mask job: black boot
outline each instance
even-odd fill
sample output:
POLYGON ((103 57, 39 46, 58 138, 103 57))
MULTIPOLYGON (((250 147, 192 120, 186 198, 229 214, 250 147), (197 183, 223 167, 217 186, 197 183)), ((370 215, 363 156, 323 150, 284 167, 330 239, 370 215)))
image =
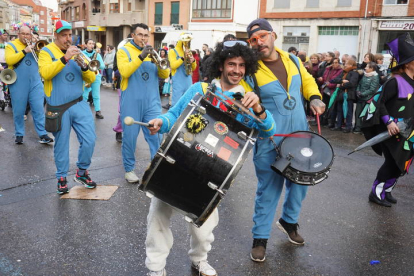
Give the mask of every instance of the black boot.
POLYGON ((392 196, 391 192, 386 192, 385 195, 385 200, 391 203, 395 204, 397 203, 397 199, 392 196))
POLYGON ((384 199, 385 200, 381 200, 377 198, 378 197, 374 195, 372 191, 371 192, 369 195, 369 201, 385 207, 390 207, 392 206, 391 203, 390 203, 384 199))

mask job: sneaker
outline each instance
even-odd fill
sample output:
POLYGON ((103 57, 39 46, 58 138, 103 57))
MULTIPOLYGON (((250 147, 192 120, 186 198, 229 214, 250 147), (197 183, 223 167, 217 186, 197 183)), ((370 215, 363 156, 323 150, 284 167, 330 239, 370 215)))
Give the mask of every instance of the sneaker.
POLYGON ((57 188, 57 194, 61 195, 69 192, 67 185, 67 182, 66 177, 60 177, 59 181, 58 179, 57 188))
POLYGON ((344 128, 343 133, 350 133, 352 131, 349 129, 345 129, 344 128))
POLYGON ((15 143, 18 144, 23 144, 23 136, 16 136, 15 143))
POLYGON ((152 271, 148 272, 147 276, 166 276, 167 274, 165 268, 163 270, 159 271, 152 271))
POLYGON ((208 260, 202 260, 204 261, 200 261, 198 264, 192 263, 192 268, 193 268, 199 272, 199 275, 206 276, 217 276, 217 272, 216 271, 207 261, 208 260))
POLYGON ((135 173, 134 171, 129 171, 131 172, 126 172, 125 175, 125 179, 128 181, 126 182, 133 183, 139 183, 139 179, 135 173))
POLYGON ((385 207, 390 207, 392 206, 391 203, 384 199, 384 200, 377 199, 379 198, 371 191, 371 193, 369 195, 369 201, 385 207))
POLYGON ((122 132, 116 132, 116 140, 117 142, 122 143, 122 132))
POLYGON ((104 117, 101 113, 101 111, 97 111, 95 117, 98 119, 104 119, 104 117))
POLYGON ((261 262, 265 261, 265 255, 267 243, 267 239, 254 239, 252 249, 250 254, 251 260, 255 261, 256 262, 261 262))
POLYGON ((44 135, 40 137, 39 143, 44 144, 50 143, 54 141, 52 138, 47 135, 44 135))
POLYGON ((332 131, 342 131, 342 128, 334 127, 329 129, 332 131))
POLYGON ((86 170, 84 175, 82 176, 79 175, 79 169, 78 169, 76 174, 74 178, 75 181, 79 183, 84 185, 87 188, 91 189, 96 188, 96 183, 93 181, 91 179, 87 170, 86 170))
POLYGON ((288 236, 290 242, 297 245, 302 245, 305 243, 304 240, 297 231, 299 227, 300 226, 296 223, 294 224, 288 223, 281 218, 276 223, 276 224, 280 230, 288 236))

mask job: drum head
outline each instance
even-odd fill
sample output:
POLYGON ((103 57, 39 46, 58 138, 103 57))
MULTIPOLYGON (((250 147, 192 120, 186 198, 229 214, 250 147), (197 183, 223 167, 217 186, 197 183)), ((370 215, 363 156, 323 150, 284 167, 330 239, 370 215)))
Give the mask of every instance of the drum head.
POLYGON ((333 161, 334 155, 332 147, 326 139, 316 133, 305 131, 299 131, 292 134, 298 134, 302 137, 287 137, 283 139, 280 145, 280 155, 284 158, 290 159, 290 167, 291 167, 299 171, 310 173, 314 173, 323 171, 331 167, 333 161))

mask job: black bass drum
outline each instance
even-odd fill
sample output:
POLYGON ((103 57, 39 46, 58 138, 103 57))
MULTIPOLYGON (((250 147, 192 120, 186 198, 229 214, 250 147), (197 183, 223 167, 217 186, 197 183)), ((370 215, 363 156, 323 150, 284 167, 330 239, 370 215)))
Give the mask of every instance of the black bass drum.
POLYGON ((292 136, 285 137, 277 148, 278 156, 276 160, 272 165, 272 169, 286 178, 295 183, 305 185, 314 185, 319 183, 327 178, 334 159, 334 152, 332 147, 328 141, 323 137, 315 133, 307 131, 299 131, 291 133, 292 136))
POLYGON ((140 187, 150 197, 154 196, 173 207, 185 215, 185 219, 198 227, 204 223, 226 194, 252 148, 258 134, 257 130, 248 127, 236 120, 230 115, 215 107, 198 93, 182 113, 165 139, 144 175, 140 187))

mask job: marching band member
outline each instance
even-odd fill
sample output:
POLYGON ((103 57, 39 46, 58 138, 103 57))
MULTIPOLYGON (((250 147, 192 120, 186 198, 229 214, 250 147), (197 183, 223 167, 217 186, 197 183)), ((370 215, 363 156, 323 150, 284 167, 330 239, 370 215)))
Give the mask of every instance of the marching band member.
POLYGON ((189 75, 189 70, 186 70, 186 66, 185 61, 191 63, 191 71, 194 71, 197 65, 189 47, 191 35, 183 33, 180 38, 175 47, 168 52, 168 57, 171 69, 172 83, 172 101, 171 106, 174 106, 185 92, 192 84, 192 79, 191 72, 189 75), (187 48, 185 47, 187 43, 187 48))
MULTIPOLYGON (((151 61, 149 55, 152 50, 151 46, 147 44, 149 36, 149 29, 147 25, 140 23, 133 26, 132 40, 119 49, 117 53, 117 64, 121 77, 121 105, 120 109, 122 123, 126 116, 130 116, 139 121, 147 122, 157 116, 161 113, 161 103, 158 86, 158 77, 165 79, 169 76, 169 69, 162 69, 151 61)), ((126 127, 123 122, 122 154, 125 171, 125 179, 130 183, 138 183, 139 180, 134 171, 135 163, 135 153, 137 138, 140 132, 141 126, 137 125, 126 127)), ((160 145, 160 141, 157 135, 150 135, 148 128, 143 128, 144 135, 150 149, 151 159, 153 158, 160 145)))
POLYGON ((89 70, 88 67, 79 63, 79 55, 80 51, 76 46, 72 45, 72 29, 71 24, 63 20, 60 20, 55 23, 54 43, 50 43, 41 50, 39 57, 39 67, 40 75, 45 79, 44 89, 48 106, 53 112, 59 113, 61 129, 53 132, 55 139, 54 152, 55 164, 57 168, 56 176, 58 180, 58 185, 57 194, 63 194, 68 192, 66 176, 69 169, 69 144, 71 128, 76 132, 80 145, 77 165, 78 169, 74 180, 79 183, 84 184, 86 188, 95 188, 96 184, 89 176, 87 169, 90 165, 96 138, 93 117, 90 109, 87 103, 82 100, 83 88, 82 90, 83 82, 92 83, 95 81, 95 73, 89 70), (72 58, 77 55, 77 62, 72 58))
POLYGON ((14 83, 9 85, 9 89, 11 96, 16 139, 15 144, 22 144, 25 133, 24 117, 27 104, 28 102, 31 108, 35 129, 40 138, 39 143, 48 143, 53 142, 53 139, 47 135, 45 128, 45 117, 43 105, 44 100, 43 85, 38 70, 38 65, 33 56, 32 52, 33 50, 31 29, 27 26, 23 26, 19 28, 18 39, 8 43, 6 47, 6 60, 9 69, 13 69, 17 75, 17 79, 14 83))
MULTIPOLYGON (((247 45, 245 41, 228 41, 217 45, 212 58, 209 77, 213 79, 212 83, 217 90, 229 97, 235 98, 237 94, 244 96, 240 103, 245 107, 249 108, 261 119, 262 123, 251 120, 249 126, 259 129, 259 136, 263 138, 271 137, 275 132, 275 123, 271 113, 264 108, 259 102, 259 98, 252 89, 243 79, 245 75, 255 74, 257 67, 257 56, 247 45)), ((157 198, 152 197, 147 223, 146 254, 147 252, 146 265, 149 270, 149 276, 166 276, 165 266, 167 257, 173 244, 173 238, 170 223, 171 217, 175 213, 174 209, 157 198)), ((216 276, 217 272, 207 261, 207 255, 211 248, 211 244, 214 240, 213 230, 218 224, 219 219, 217 207, 200 229, 189 223, 188 230, 191 237, 189 255, 194 269, 198 271, 199 275, 208 276, 216 276)), ((154 126, 149 129, 153 135, 158 132, 163 133, 170 131, 176 121, 196 93, 206 94, 208 84, 199 82, 191 86, 175 105, 166 113, 148 122, 154 126)), ((218 104, 218 108, 222 107, 218 104)))
MULTIPOLYGON (((314 113, 323 114, 325 106, 321 100, 321 96, 314 79, 306 70, 296 56, 291 55, 275 47, 276 34, 268 21, 264 19, 256 19, 248 25, 247 30, 251 47, 259 51, 259 69, 255 75, 262 102, 266 109, 270 110, 278 128, 277 133, 288 134, 295 131, 308 130, 308 126, 302 102, 302 97, 310 101, 311 108, 314 113)), ((285 199, 281 218, 276 223, 279 229, 287 234, 290 242, 299 245, 304 244, 304 239, 298 234, 298 219, 302 204, 307 192, 308 186, 295 184, 273 171, 270 166, 275 160, 277 156, 275 146, 281 142, 281 138, 257 140, 254 151, 254 161, 258 183, 255 202, 255 210, 253 218, 254 224, 252 231, 253 235, 253 246, 250 256, 253 261, 260 262, 265 261, 266 244, 270 234, 279 199, 285 182, 286 188, 285 199)))
POLYGON ((95 113, 95 117, 99 119, 103 119, 104 118, 102 114, 101 115, 100 102, 100 97, 101 75, 99 71, 99 70, 103 70, 105 68, 104 63, 101 56, 98 52, 97 50, 94 50, 95 46, 95 42, 91 39, 88 39, 86 43, 86 48, 87 49, 83 50, 83 53, 92 60, 98 60, 100 64, 100 68, 99 66, 97 73, 96 71, 96 78, 94 82, 89 86, 85 85, 84 90, 83 97, 85 101, 87 101, 89 94, 90 91, 92 91, 93 105, 94 103, 95 113))

